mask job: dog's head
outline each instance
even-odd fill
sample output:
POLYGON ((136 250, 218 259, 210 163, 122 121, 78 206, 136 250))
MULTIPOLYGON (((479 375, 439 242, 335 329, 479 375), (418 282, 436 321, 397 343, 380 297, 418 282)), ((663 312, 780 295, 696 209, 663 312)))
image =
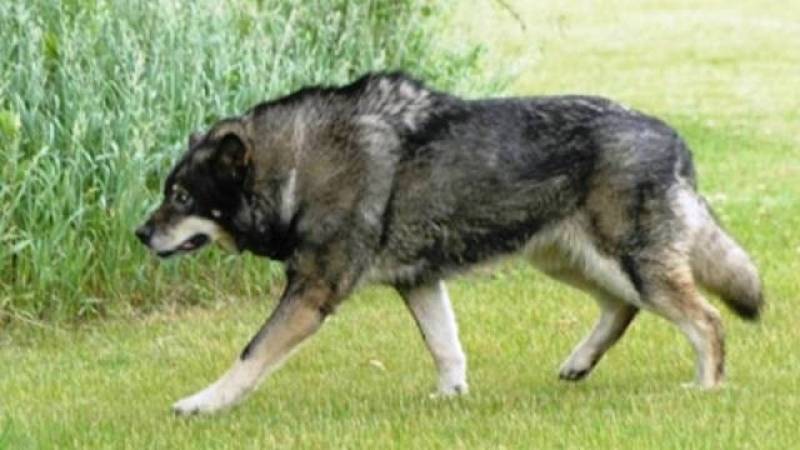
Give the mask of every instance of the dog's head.
POLYGON ((244 205, 243 190, 250 164, 251 150, 249 141, 241 124, 235 121, 226 121, 216 126, 205 135, 194 134, 190 137, 188 150, 173 168, 164 185, 162 203, 136 231, 137 238, 160 257, 164 257, 191 252, 217 240, 225 246, 235 246, 231 233, 232 221, 244 205))

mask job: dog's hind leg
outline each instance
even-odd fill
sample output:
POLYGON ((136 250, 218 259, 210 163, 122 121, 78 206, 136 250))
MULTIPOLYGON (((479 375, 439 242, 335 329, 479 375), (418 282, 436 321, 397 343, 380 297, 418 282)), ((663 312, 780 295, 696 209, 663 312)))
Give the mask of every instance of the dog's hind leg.
POLYGON ((178 414, 183 415, 214 412, 236 404, 255 388, 260 380, 267 374, 277 368, 301 342, 311 335, 319 328, 328 312, 332 293, 323 283, 294 285, 290 281, 289 285, 275 310, 263 326, 246 347, 231 369, 218 380, 200 392, 176 402, 172 409, 178 414))
POLYGON ((592 330, 574 349, 559 371, 559 377, 564 380, 575 381, 585 378, 592 370, 605 353, 621 338, 638 312, 638 294, 629 279, 623 272, 618 262, 600 253, 583 233, 573 231, 572 235, 568 233, 553 245, 540 247, 530 255, 532 263, 550 277, 574 287, 593 296, 601 309, 601 316, 592 330))
POLYGON ((639 310, 637 307, 615 299, 607 298, 599 294, 594 294, 601 309, 601 316, 592 330, 575 348, 569 357, 562 365, 559 372, 559 377, 564 380, 573 381, 581 380, 588 375, 607 350, 615 344, 624 333, 629 325, 635 317, 639 310))
MULTIPOLYGON (((601 310, 601 316, 590 333, 574 348, 570 356, 561 366, 558 374, 561 379, 569 381, 577 381, 586 377, 592 370, 602 357, 623 335, 639 311, 638 307, 621 299, 607 288, 596 281, 590 280, 586 274, 573 267, 562 265, 541 267, 549 276, 579 289, 593 296, 601 310)), ((595 268, 595 275, 601 274, 603 279, 608 280, 624 277, 612 264, 603 265, 597 264, 595 268)), ((622 285, 619 281, 608 285, 622 285)))
MULTIPOLYGON (((724 377, 724 333, 719 312, 700 293, 697 288, 687 261, 686 263, 675 263, 668 265, 661 262, 642 267, 642 274, 645 285, 644 303, 648 309, 675 323, 691 342, 696 354, 696 386, 705 389, 710 389, 720 386, 724 377)), ((661 258, 660 261, 668 261, 670 258, 661 258)))
POLYGON ((467 393, 468 388, 466 378, 466 358, 459 340, 456 320, 445 285, 443 281, 438 281, 433 283, 406 289, 398 289, 413 316, 418 326, 427 346, 431 353, 438 371, 438 394, 444 396, 449 396, 467 393))

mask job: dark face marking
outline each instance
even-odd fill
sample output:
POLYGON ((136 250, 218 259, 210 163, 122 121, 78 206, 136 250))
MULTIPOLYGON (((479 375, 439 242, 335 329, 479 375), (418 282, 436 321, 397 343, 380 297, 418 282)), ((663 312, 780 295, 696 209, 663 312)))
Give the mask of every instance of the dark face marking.
POLYGON ((199 249, 211 241, 213 237, 208 234, 208 223, 196 225, 204 220, 212 222, 220 228, 229 232, 234 228, 233 221, 244 204, 243 189, 249 168, 246 147, 242 139, 236 133, 230 132, 218 137, 192 135, 189 140, 189 148, 170 173, 164 185, 162 203, 143 226, 137 230, 137 235, 144 245, 153 246, 153 236, 172 232, 186 225, 187 220, 196 222, 180 231, 185 233, 186 229, 198 228, 198 232, 190 236, 174 248, 158 251, 159 256, 166 257, 178 253, 183 253, 199 249))
POLYGON ((241 203, 241 196, 249 169, 247 149, 242 139, 236 133, 227 133, 220 137, 199 136, 193 135, 190 139, 190 148, 168 177, 164 189, 164 202, 170 204, 177 211, 186 215, 196 215, 213 220, 220 220, 226 217, 234 216, 241 203))

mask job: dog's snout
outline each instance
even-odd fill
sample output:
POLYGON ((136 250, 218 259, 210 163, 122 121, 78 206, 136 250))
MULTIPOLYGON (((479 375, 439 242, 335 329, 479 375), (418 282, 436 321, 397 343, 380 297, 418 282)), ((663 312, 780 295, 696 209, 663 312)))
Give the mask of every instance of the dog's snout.
POLYGON ((152 223, 148 221, 144 224, 136 229, 135 234, 137 237, 143 244, 147 245, 153 233, 154 229, 152 223))

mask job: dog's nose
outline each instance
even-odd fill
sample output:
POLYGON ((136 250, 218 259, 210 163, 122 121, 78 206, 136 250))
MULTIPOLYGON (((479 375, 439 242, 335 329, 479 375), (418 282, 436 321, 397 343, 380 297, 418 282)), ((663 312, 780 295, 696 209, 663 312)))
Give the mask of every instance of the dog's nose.
POLYGON ((149 222, 148 222, 141 226, 136 229, 135 234, 140 241, 144 244, 147 245, 153 233, 154 229, 153 225, 149 222))

